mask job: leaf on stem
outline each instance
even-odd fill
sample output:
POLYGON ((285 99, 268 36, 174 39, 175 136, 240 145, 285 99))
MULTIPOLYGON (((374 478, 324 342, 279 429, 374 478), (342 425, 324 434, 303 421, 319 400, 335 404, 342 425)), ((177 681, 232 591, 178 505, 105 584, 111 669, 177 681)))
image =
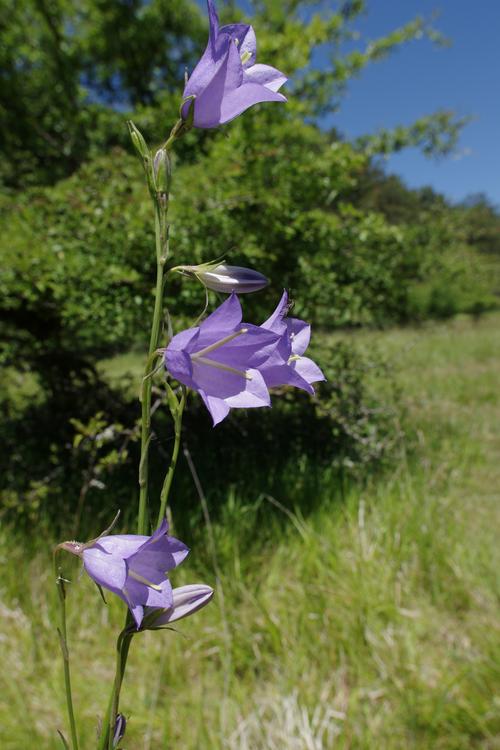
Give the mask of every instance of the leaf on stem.
POLYGON ((64 746, 65 750, 70 750, 69 744, 61 731, 62 730, 57 730, 57 732, 64 746))

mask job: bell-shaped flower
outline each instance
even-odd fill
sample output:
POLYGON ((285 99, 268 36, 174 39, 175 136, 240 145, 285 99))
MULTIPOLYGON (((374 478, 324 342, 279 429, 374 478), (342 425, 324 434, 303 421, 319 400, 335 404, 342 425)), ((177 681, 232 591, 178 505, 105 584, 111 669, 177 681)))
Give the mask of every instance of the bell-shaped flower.
POLYGON ((214 426, 226 417, 231 408, 245 408, 270 406, 270 396, 260 368, 276 347, 281 335, 269 330, 242 322, 242 309, 235 292, 198 326, 181 332, 173 337, 165 351, 164 359, 166 368, 173 377, 191 389, 198 391, 212 417, 214 426))
POLYGON ((271 66, 255 63, 256 55, 256 39, 254 31, 250 25, 241 23, 227 25, 220 27, 216 8, 213 0, 207 0, 209 20, 209 40, 205 51, 186 84, 183 96, 182 116, 185 121, 192 117, 193 126, 201 128, 212 128, 232 120, 254 104, 269 101, 285 102, 286 98, 277 91, 287 79, 281 72, 271 66))
POLYGON ((172 605, 168 608, 161 610, 146 608, 142 629, 152 629, 161 628, 193 614, 208 604, 212 599, 215 591, 209 586, 202 584, 190 584, 173 589, 172 596, 172 605))
POLYGON ((272 331, 280 336, 280 342, 272 354, 260 369, 261 373, 268 388, 289 385, 300 388, 314 395, 313 383, 325 380, 324 374, 314 361, 307 357, 303 356, 309 344, 311 332, 311 326, 300 319, 286 317, 289 308, 288 295, 285 290, 281 299, 272 315, 260 326, 266 330, 272 331))
POLYGON ((183 543, 167 534, 169 524, 165 520, 152 536, 132 535, 119 535, 103 536, 88 544, 82 545, 77 553, 81 555, 86 572, 98 585, 116 594, 126 602, 130 609, 139 630, 146 607, 169 609, 173 606, 172 588, 167 576, 168 572, 180 564, 190 551, 183 543))

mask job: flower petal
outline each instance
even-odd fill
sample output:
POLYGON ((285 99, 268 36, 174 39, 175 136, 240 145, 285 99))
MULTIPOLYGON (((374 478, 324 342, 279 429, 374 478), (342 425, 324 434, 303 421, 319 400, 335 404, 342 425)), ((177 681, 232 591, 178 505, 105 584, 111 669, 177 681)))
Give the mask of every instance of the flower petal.
POLYGON ((222 109, 228 96, 240 87, 243 79, 243 68, 238 49, 233 40, 228 35, 222 35, 220 39, 228 39, 229 43, 221 60, 221 64, 214 70, 214 74, 198 94, 194 104, 194 126, 202 128, 209 128, 216 127, 226 121, 221 117, 222 109))
POLYGON ((144 616, 144 608, 141 604, 137 604, 127 601, 130 610, 133 616, 136 623, 137 630, 139 630, 144 616))
MULTIPOLYGON (((209 23, 209 39, 205 51, 190 76, 183 93, 183 99, 193 96, 197 97, 201 95, 206 88, 217 74, 220 68, 224 65, 226 56, 229 50, 231 43, 231 38, 229 34, 219 34, 219 23, 217 11, 213 0, 207 0, 209 23)), ((190 100, 182 106, 182 116, 186 119, 190 106, 190 100)))
POLYGON ((272 366, 261 371, 268 388, 287 386, 292 386, 306 391, 312 395, 315 389, 297 372, 293 366, 285 364, 280 366, 272 366))
POLYGON ((196 341, 196 349, 198 350, 206 345, 206 337, 208 333, 224 336, 230 333, 240 325, 242 320, 242 310, 240 302, 236 293, 232 292, 230 296, 212 313, 200 324, 200 337, 201 341, 196 341))
POLYGON ((230 408, 222 398, 217 397, 206 394, 201 388, 199 392, 204 403, 212 417, 214 427, 218 424, 228 415, 230 408))
POLYGON ((120 557, 125 559, 134 554, 149 538, 148 536, 136 535, 112 535, 99 538, 95 543, 94 547, 101 548, 107 553, 116 557, 120 557))
POLYGON ((185 330, 175 335, 169 343, 168 348, 170 350, 180 351, 189 350, 193 348, 199 335, 199 327, 193 327, 185 330))
POLYGON ((324 374, 314 361, 307 357, 302 356, 293 362, 292 365, 295 371, 309 384, 326 380, 324 374))
POLYGON ((249 369, 248 373, 251 379, 244 381, 244 387, 239 393, 226 397, 225 401, 228 406, 234 408, 248 408, 270 406, 270 397, 269 392, 263 377, 259 371, 255 369, 249 369))
POLYGON ((256 58, 256 36, 253 27, 247 24, 239 23, 222 26, 219 33, 225 33, 231 36, 232 39, 236 41, 241 58, 246 61, 242 63, 244 69, 253 66, 256 58))
POLYGON ((281 298, 276 308, 269 318, 261 325, 262 328, 274 331, 281 334, 286 330, 286 325, 283 320, 287 314, 289 305, 288 300, 288 294, 286 290, 284 290, 281 298))
POLYGON ((215 42, 219 33, 219 20, 217 11, 214 0, 207 0, 207 5, 209 20, 209 38, 212 43, 216 43, 215 42))
POLYGON ((250 107, 256 104, 264 102, 286 102, 287 100, 285 96, 257 83, 249 82, 244 82, 239 87, 232 90, 227 90, 225 96, 221 102, 220 111, 219 124, 225 124, 238 116, 250 107))
POLYGON ((170 350, 170 345, 165 352, 164 361, 166 368, 171 375, 180 382, 189 387, 193 387, 193 371, 191 359, 187 353, 183 351, 170 350))
POLYGON ((96 544, 95 546, 85 549, 82 556, 85 569, 87 573, 96 583, 118 595, 123 597, 122 589, 125 584, 127 576, 127 567, 123 558, 108 553, 102 549, 96 544))
POLYGON ((271 66, 262 64, 256 64, 245 69, 245 80, 257 83, 277 93, 279 89, 288 79, 282 72, 271 66))
POLYGON ((280 340, 279 335, 271 331, 265 331, 259 326, 243 323, 242 327, 245 332, 235 338, 209 354, 209 358, 217 362, 223 363, 243 371, 249 368, 256 367, 270 357, 280 340))
POLYGON ((309 344, 311 333, 311 326, 302 320, 292 318, 287 321, 289 335, 291 342, 291 350, 293 354, 300 355, 304 354, 309 344))
POLYGON ((153 589, 148 587, 147 592, 147 599, 145 603, 147 606, 164 608, 172 606, 172 587, 169 580, 167 578, 161 585, 161 590, 153 589))

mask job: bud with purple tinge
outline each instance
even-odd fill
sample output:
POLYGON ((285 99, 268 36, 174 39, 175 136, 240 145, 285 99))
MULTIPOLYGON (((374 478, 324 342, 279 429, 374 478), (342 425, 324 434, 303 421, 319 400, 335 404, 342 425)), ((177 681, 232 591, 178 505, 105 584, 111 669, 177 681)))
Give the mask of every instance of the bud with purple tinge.
POLYGON ((259 272, 249 268, 227 265, 221 261, 216 261, 192 266, 179 266, 172 270, 188 275, 195 276, 207 289, 228 294, 234 292, 238 294, 251 293, 262 289, 270 283, 267 278, 259 272))
POLYGON ((145 630, 165 627, 169 624, 189 616, 193 614, 210 602, 214 594, 214 590, 209 586, 202 584, 191 584, 172 589, 173 599, 172 606, 163 610, 146 607, 145 614, 141 629, 145 630))
POLYGON ((114 748, 118 748, 118 746, 125 734, 126 726, 126 720, 122 713, 118 713, 116 717, 112 746, 114 748))

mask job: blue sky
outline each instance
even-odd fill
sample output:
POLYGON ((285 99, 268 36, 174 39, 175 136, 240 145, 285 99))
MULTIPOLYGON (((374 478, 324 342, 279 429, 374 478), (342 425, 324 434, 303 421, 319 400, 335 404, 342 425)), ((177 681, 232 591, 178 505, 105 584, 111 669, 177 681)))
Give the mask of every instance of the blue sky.
POLYGON ((451 47, 437 47, 425 39, 410 43, 382 62, 370 65, 359 78, 351 81, 340 110, 328 121, 348 137, 354 137, 384 127, 408 123, 439 108, 454 109, 459 115, 470 115, 474 119, 464 129, 456 156, 438 160, 428 159, 414 148, 390 157, 386 163, 387 171, 399 174, 410 187, 430 185, 454 200, 461 200, 470 193, 485 192, 493 202, 500 205, 500 0, 369 0, 367 13, 356 24, 364 40, 374 39, 405 23, 417 14, 430 18, 434 10, 440 12, 433 24, 451 40, 451 47))

